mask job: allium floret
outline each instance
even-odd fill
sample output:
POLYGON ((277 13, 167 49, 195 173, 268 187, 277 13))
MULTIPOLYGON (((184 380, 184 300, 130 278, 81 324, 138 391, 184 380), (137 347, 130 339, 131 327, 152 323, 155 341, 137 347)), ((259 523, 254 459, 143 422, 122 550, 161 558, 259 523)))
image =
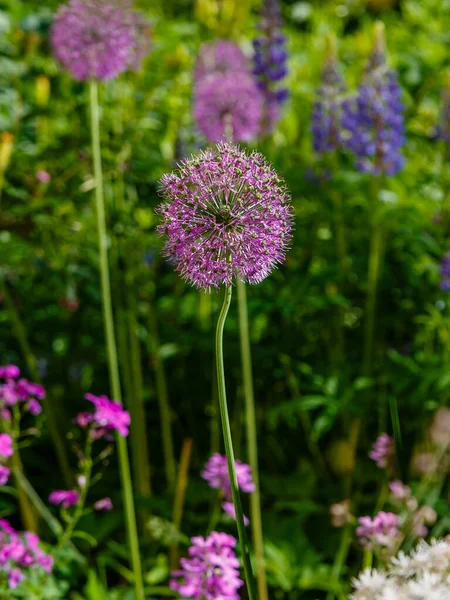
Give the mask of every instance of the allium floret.
POLYGON ((74 79, 81 81, 92 79, 105 80, 113 78, 128 69, 137 69, 149 48, 149 25, 140 13, 133 10, 130 3, 124 0, 119 3, 112 0, 71 0, 66 4, 61 6, 55 16, 51 32, 51 41, 55 56, 60 63, 70 72, 74 79))
POLYGON ((204 43, 200 48, 196 62, 194 72, 194 77, 196 84, 200 83, 202 80, 211 75, 223 75, 233 73, 236 77, 240 73, 248 74, 249 68, 249 61, 238 45, 230 41, 224 40, 219 40, 212 42, 204 43))
POLYGON ((162 218, 162 223, 157 229, 166 239, 163 253, 175 264, 175 268, 185 280, 201 289, 218 288, 223 285, 231 286, 236 278, 252 284, 261 282, 275 266, 283 261, 291 238, 293 214, 289 196, 283 182, 261 154, 253 152, 250 156, 233 143, 220 143, 213 149, 209 149, 183 161, 178 170, 163 177, 161 181, 161 194, 165 200, 157 209, 162 218))

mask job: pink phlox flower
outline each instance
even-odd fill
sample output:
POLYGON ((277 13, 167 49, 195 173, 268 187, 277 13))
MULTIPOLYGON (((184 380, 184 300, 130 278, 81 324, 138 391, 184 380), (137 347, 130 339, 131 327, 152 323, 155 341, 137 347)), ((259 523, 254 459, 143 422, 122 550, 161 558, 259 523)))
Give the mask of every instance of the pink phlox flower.
POLYGON ((56 505, 60 504, 66 509, 72 506, 77 504, 80 498, 80 493, 75 490, 54 490, 49 496, 49 502, 56 505))
POLYGON ((88 393, 84 397, 93 403, 95 408, 93 419, 98 426, 107 430, 116 430, 121 436, 126 437, 129 432, 129 428, 131 420, 129 412, 123 409, 122 405, 117 402, 110 400, 106 395, 98 396, 88 393))
POLYGON ((385 468, 388 466, 390 457, 394 454, 394 439, 386 433, 382 433, 376 440, 371 451, 370 450, 369 457, 376 463, 379 468, 385 468))
POLYGON ((0 485, 5 485, 8 481, 11 472, 9 468, 3 465, 0 465, 0 485))
POLYGON ((14 452, 13 447, 13 442, 12 438, 9 434, 5 433, 0 433, 0 456, 4 457, 8 457, 12 456, 14 452))

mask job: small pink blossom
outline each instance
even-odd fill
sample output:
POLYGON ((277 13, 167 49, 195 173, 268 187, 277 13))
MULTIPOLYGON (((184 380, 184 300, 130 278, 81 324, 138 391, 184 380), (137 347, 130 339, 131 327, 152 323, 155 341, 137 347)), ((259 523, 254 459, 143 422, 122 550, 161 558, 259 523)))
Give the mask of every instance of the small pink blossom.
POLYGON ((46 184, 50 182, 51 180, 51 176, 47 171, 43 170, 39 170, 36 174, 36 179, 40 182, 44 184, 46 184))
POLYGON ((394 439, 390 436, 383 432, 376 440, 370 453, 369 452, 369 457, 376 463, 379 468, 385 468, 388 466, 390 458, 394 453, 394 439))
POLYGON ((7 457, 8 457, 12 456, 14 452, 13 447, 13 441, 10 435, 5 433, 1 433, 0 436, 0 456, 7 457))
POLYGON ((399 537, 399 529, 400 521, 398 515, 388 512, 380 511, 373 519, 368 516, 358 518, 359 527, 355 530, 361 544, 366 547, 371 548, 377 547, 382 548, 393 549, 399 537))
POLYGON ((131 421, 129 412, 123 409, 122 405, 117 402, 110 400, 106 395, 98 396, 89 393, 84 396, 95 405, 95 411, 93 417, 93 421, 101 428, 103 428, 107 431, 116 430, 121 436, 126 437, 129 432, 129 426, 131 421))
POLYGON ((97 501, 94 505, 94 509, 98 511, 107 511, 112 510, 113 506, 111 499, 108 497, 106 497, 102 499, 97 501))
POLYGON ((20 375, 20 368, 15 365, 7 365, 5 366, 1 366, 0 369, 0 378, 9 379, 17 379, 20 375))
POLYGON ((18 585, 19 583, 25 579, 25 577, 22 572, 18 567, 14 567, 9 571, 8 576, 8 584, 11 589, 15 589, 18 585))
MULTIPOLYGON (((222 507, 222 508, 226 514, 227 513, 233 520, 236 520, 236 514, 235 507, 233 503, 234 502, 223 502, 222 507)), ((247 526, 249 525, 249 520, 247 516, 243 515, 244 525, 247 526)))
POLYGON ((4 465, 0 465, 0 485, 5 485, 8 481, 10 474, 10 469, 4 465))
POLYGON ((42 412, 42 407, 40 403, 35 399, 31 399, 27 404, 26 406, 29 412, 34 416, 36 416, 42 412))
MULTIPOLYGON (((209 458, 201 475, 208 483, 211 488, 221 490, 226 500, 230 502, 232 498, 227 459, 225 455, 215 453, 209 458)), ((255 485, 252 478, 251 471, 251 467, 245 463, 236 458, 235 464, 238 486, 240 490, 246 493, 252 493, 255 489, 255 485)))
POLYGON ((49 496, 49 502, 56 505, 60 504, 66 509, 73 505, 77 504, 80 498, 80 493, 75 490, 54 490, 49 496))

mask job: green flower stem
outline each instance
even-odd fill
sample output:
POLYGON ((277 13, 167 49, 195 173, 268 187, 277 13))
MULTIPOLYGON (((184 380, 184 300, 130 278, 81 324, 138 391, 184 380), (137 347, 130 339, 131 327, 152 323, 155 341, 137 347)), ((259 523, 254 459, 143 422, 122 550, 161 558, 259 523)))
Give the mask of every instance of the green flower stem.
POLYGON ((260 600, 269 600, 264 560, 264 544, 262 524, 258 457, 256 417, 252 371, 251 350, 249 335, 249 328, 247 304, 246 289, 245 283, 237 280, 237 289, 242 369, 246 412, 246 426, 249 462, 252 472, 255 489, 250 496, 251 524, 254 549, 257 585, 260 600))
MULTIPOLYGON (((189 477, 189 468, 191 459, 193 440, 190 438, 185 438, 183 445, 181 455, 177 481, 176 485, 174 501, 172 513, 172 522, 176 528, 177 532, 180 532, 181 528, 186 491, 189 477)), ((172 570, 177 568, 178 562, 178 539, 170 546, 170 556, 169 563, 172 570)))
MULTIPOLYGON (((91 128, 95 183, 95 200, 98 235, 103 314, 111 391, 115 400, 121 403, 121 392, 112 307, 110 279, 109 274, 106 225, 101 156, 98 88, 96 80, 90 81, 91 128)), ((137 527, 130 468, 126 438, 117 435, 118 454, 120 469, 129 547, 134 577, 136 600, 144 600, 144 593, 137 527)))
MULTIPOLYGON (((16 308, 7 286, 1 276, 0 279, 0 291, 3 296, 6 307, 8 311, 12 326, 13 332, 20 348, 26 364, 32 378, 36 383, 40 382, 36 359, 32 351, 29 343, 25 326, 16 308)), ((71 470, 66 448, 59 424, 55 412, 55 408, 52 404, 48 394, 42 400, 44 411, 53 445, 55 449, 57 459, 66 485, 70 487, 72 480, 71 470)))
POLYGON ((253 575, 248 541, 245 528, 243 513, 239 492, 236 471, 230 423, 227 405, 223 353, 223 333, 225 321, 230 306, 232 294, 232 286, 225 288, 224 300, 218 320, 216 334, 216 354, 217 376, 220 410, 225 450, 227 458, 233 504, 235 508, 238 533, 241 545, 242 557, 249 600, 257 600, 256 588, 253 575))

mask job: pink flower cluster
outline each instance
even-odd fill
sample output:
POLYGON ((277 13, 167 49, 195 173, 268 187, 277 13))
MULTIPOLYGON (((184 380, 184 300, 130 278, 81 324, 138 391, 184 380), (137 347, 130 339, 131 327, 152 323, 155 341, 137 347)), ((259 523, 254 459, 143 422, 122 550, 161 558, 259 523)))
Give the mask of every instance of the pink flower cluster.
POLYGON ((80 493, 76 490, 54 490, 49 496, 49 503, 56 505, 62 505, 63 508, 67 509, 71 506, 76 505, 79 501, 80 497, 80 493))
POLYGON ((39 547, 39 539, 37 535, 29 532, 19 533, 4 519, 0 519, 0 573, 6 574, 9 587, 14 590, 26 577, 28 569, 43 569, 46 573, 51 573, 53 565, 53 557, 43 552, 39 547))
POLYGON ((379 468, 384 468, 388 467, 390 460, 394 453, 394 439, 386 433, 382 433, 376 440, 370 453, 369 452, 369 457, 376 463, 379 468))
POLYGON ((233 549, 237 545, 234 537, 224 533, 212 532, 206 539, 200 536, 191 538, 192 544, 188 552, 190 558, 182 558, 180 562, 182 569, 172 573, 173 578, 170 583, 170 587, 185 598, 208 600, 239 600, 238 590, 244 584, 239 575, 239 561, 236 556, 233 549))
POLYGON ((111 400, 106 395, 98 396, 88 393, 84 397, 94 404, 95 409, 93 413, 85 412, 80 412, 74 420, 80 427, 85 428, 92 425, 91 433, 95 440, 108 435, 115 429, 121 436, 126 437, 129 432, 129 428, 131 420, 129 412, 123 409, 121 404, 111 400))
MULTIPOLYGON (((0 433, 0 461, 3 461, 13 455, 14 452, 13 447, 13 442, 12 438, 9 434, 5 433, 0 433)), ((0 486, 5 485, 8 481, 10 474, 10 468, 0 463, 0 486)))
POLYGON ((356 531, 360 544, 368 548, 385 548, 391 550, 395 547, 399 537, 399 528, 400 522, 399 518, 395 513, 380 511, 373 519, 369 516, 363 516, 358 519, 359 526, 356 531))
POLYGON ((18 403, 22 404, 25 410, 29 412, 33 415, 38 415, 42 410, 40 402, 45 396, 45 390, 41 385, 31 382, 24 378, 20 378, 20 369, 15 365, 8 365, 0 367, 0 378, 5 381, 0 384, 0 399, 1 415, 3 419, 11 419, 9 407, 18 403))

